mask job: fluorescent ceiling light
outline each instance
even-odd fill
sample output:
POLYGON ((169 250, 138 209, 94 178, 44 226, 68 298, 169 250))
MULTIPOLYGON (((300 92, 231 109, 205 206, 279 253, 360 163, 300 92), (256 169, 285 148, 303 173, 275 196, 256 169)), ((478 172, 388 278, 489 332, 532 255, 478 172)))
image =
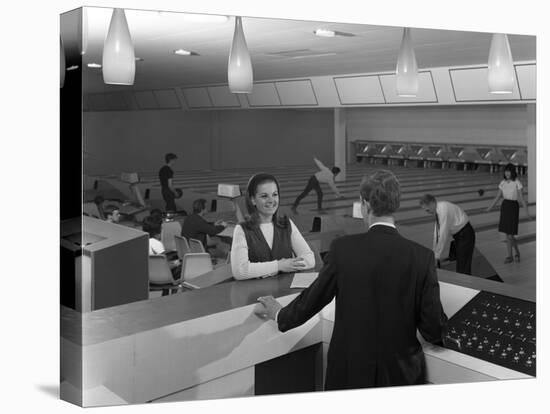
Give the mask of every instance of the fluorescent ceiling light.
POLYGON ((228 16, 217 15, 199 14, 183 14, 182 16, 183 20, 188 22, 205 23, 224 23, 230 20, 228 16))
POLYGON ((91 62, 93 63, 89 63, 86 65, 90 68, 101 68, 102 66, 101 64, 95 63, 91 62))
POLYGON ((325 37, 335 37, 336 33, 334 31, 323 29, 317 29, 313 32, 316 36, 325 37))
POLYGON ((178 49, 173 51, 174 54, 182 56, 199 56, 199 54, 197 52, 185 50, 183 49, 178 49))
POLYGON ((192 54, 192 53, 193 52, 182 49, 176 49, 178 50, 174 50, 174 54, 182 56, 188 56, 192 54))

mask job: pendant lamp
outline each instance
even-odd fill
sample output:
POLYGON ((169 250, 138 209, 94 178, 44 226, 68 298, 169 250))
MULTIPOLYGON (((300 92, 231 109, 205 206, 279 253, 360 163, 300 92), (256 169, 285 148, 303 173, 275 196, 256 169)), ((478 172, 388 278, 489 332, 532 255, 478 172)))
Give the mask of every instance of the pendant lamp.
POLYGON ((66 65, 65 55, 64 51, 63 42, 60 36, 60 88, 63 88, 65 79, 66 65))
POLYGON ((396 88, 398 96, 407 97, 415 97, 417 94, 419 86, 418 75, 418 69, 415 54, 412 44, 410 32, 410 28, 404 28, 403 33, 402 41, 398 57, 396 68, 396 88))
POLYGON ((135 59, 134 48, 130 34, 125 14, 123 9, 116 8, 113 12, 107 35, 105 41, 103 51, 102 65, 103 79, 106 84, 125 85, 133 85, 135 74, 135 59))
POLYGON ((235 20, 235 28, 234 35, 229 57, 228 68, 228 80, 229 88, 232 93, 251 93, 253 85, 253 71, 250 56, 244 35, 242 24, 241 17, 237 16, 235 20))
POLYGON ((505 94, 513 92, 515 74, 512 56, 507 34, 493 34, 489 53, 488 64, 488 80, 489 92, 495 94, 505 94))

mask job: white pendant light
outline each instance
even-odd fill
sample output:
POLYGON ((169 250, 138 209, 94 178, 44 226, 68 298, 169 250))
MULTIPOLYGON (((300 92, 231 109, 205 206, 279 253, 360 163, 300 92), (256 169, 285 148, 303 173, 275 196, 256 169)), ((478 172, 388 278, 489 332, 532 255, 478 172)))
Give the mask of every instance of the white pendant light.
POLYGON ((63 88, 65 79, 66 65, 65 55, 64 51, 63 42, 60 36, 60 88, 63 88))
POLYGON ((235 20, 235 28, 234 35, 229 57, 228 68, 228 81, 229 87, 232 93, 251 93, 253 85, 253 72, 251 60, 244 35, 241 18, 237 16, 235 20))
POLYGON ((513 92, 515 74, 512 56, 507 34, 493 34, 489 53, 488 64, 488 78, 489 92, 495 94, 505 94, 513 92))
POLYGON ((410 32, 410 28, 404 28, 403 33, 402 41, 398 57, 396 68, 396 88, 398 96, 407 97, 416 97, 419 88, 418 73, 418 68, 414 50, 412 44, 410 32))
POLYGON ((103 77, 105 84, 128 85, 133 85, 135 74, 135 59, 134 48, 130 34, 124 11, 123 9, 116 8, 113 12, 107 35, 104 44, 102 65, 103 77))

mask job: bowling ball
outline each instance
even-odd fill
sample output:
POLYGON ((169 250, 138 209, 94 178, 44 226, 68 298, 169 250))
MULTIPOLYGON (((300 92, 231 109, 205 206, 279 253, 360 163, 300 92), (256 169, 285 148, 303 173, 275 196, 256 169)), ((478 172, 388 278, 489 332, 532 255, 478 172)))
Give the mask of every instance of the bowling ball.
POLYGON ((183 193, 181 189, 180 190, 179 188, 175 190, 175 198, 177 199, 181 198, 183 193))
POLYGON ((485 190, 483 189, 479 189, 478 192, 479 196, 483 196, 485 192, 485 190))

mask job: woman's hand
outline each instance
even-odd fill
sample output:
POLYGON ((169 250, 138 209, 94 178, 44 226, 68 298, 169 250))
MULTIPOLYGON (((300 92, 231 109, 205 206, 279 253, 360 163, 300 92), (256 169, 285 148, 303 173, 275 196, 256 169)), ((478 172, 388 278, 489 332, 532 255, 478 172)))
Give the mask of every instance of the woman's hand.
POLYGON ((278 263, 278 270, 282 272, 293 272, 301 270, 303 270, 306 266, 304 259, 300 257, 295 258, 283 259, 278 260, 277 265, 278 263))

